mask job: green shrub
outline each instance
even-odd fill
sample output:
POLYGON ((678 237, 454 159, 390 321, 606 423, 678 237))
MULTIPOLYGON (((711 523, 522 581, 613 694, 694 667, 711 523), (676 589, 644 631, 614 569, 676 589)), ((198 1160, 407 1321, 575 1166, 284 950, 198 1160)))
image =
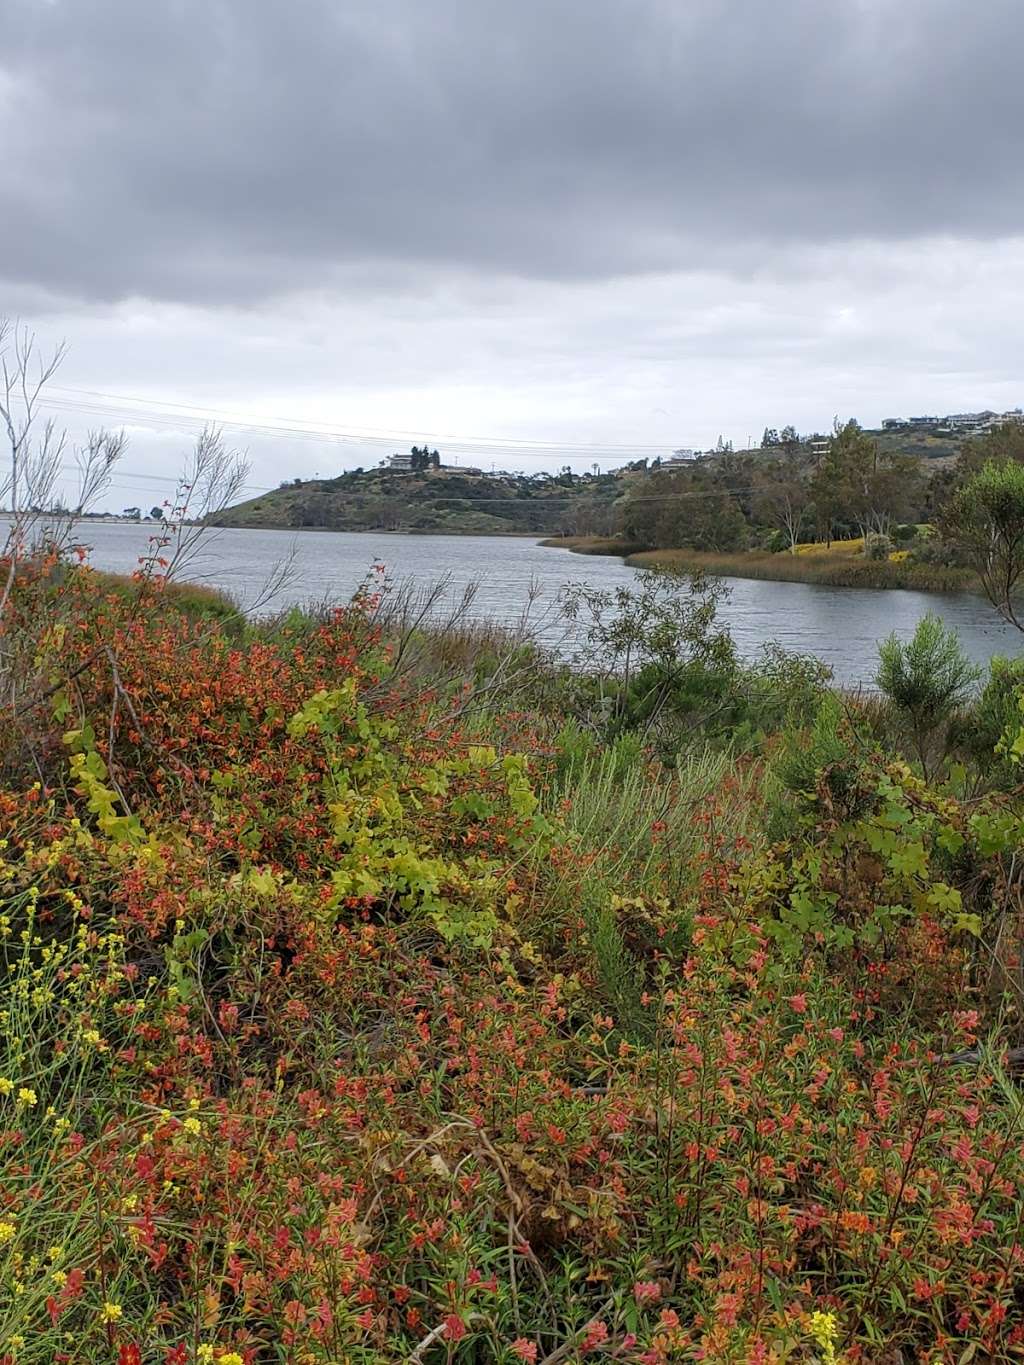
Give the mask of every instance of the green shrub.
POLYGON ((864 554, 868 560, 881 561, 887 560, 894 548, 893 543, 889 536, 880 534, 870 534, 865 537, 864 554))
POLYGON ((966 700, 981 671, 966 657, 955 630, 945 627, 939 617, 929 613, 919 623, 911 640, 904 644, 894 633, 879 645, 879 665, 875 681, 904 719, 923 770, 927 776, 931 751, 937 747, 957 707, 966 700))
POLYGON ((954 719, 950 733, 950 745, 972 764, 987 786, 1012 787, 1019 781, 1019 767, 997 752, 1000 743, 1011 727, 1015 735, 1020 720, 1019 699, 1024 682, 1024 659, 1010 659, 996 655, 990 660, 988 678, 982 691, 968 710, 954 719))
POLYGON ((762 659, 745 673, 748 700, 749 718, 763 733, 775 733, 788 726, 809 724, 817 713, 831 678, 831 668, 814 656, 787 651, 773 641, 764 648, 762 659))
POLYGON ((792 836, 796 822, 813 817, 818 808, 820 795, 824 795, 835 813, 846 816, 856 809, 859 801, 858 782, 861 765, 857 736, 838 696, 830 692, 823 696, 810 727, 793 727, 786 732, 781 754, 772 766, 769 781, 770 793, 767 832, 770 840, 779 840, 792 836))

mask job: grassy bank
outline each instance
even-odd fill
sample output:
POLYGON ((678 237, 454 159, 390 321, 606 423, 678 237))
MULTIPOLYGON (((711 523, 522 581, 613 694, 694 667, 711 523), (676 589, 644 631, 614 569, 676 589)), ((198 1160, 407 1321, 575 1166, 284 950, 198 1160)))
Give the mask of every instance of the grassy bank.
POLYGON ((582 536, 560 536, 545 539, 539 542, 544 547, 560 548, 584 555, 597 555, 624 556, 641 551, 643 546, 614 537, 582 536))
POLYGON ((904 756, 898 716, 833 696, 811 662, 774 653, 755 669, 740 665, 713 620, 713 598, 688 604, 651 578, 651 641, 628 640, 629 669, 570 673, 495 631, 433 635, 370 592, 338 610, 228 629, 196 603, 169 614, 165 599, 71 569, 59 584, 21 585, 7 606, 0 773, 0 1359, 7 1365, 493 1365, 613 1360, 627 1363, 1018 1360, 1024 1342, 1020 1098, 1001 1068, 1020 946, 1015 870, 1021 818, 1015 771, 998 787, 989 743, 926 781, 904 756))
MULTIPOLYGON (((187 582, 158 583, 145 596, 159 602, 164 609, 179 612, 191 619, 210 618, 225 622, 237 619, 241 612, 238 603, 222 590, 203 584, 187 582)), ((93 580, 93 588, 97 594, 109 594, 127 602, 137 601, 139 594, 139 580, 134 575, 113 573, 89 569, 88 573, 93 580)))
POLYGON ((792 555, 783 553, 743 552, 730 554, 706 553, 678 549, 639 552, 627 557, 626 562, 634 567, 655 568, 674 568, 723 576, 817 584, 835 587, 856 587, 882 589, 908 589, 930 592, 966 591, 976 588, 976 579, 969 570, 904 561, 867 560, 858 549, 852 552, 840 543, 834 544, 830 553, 820 546, 822 553, 792 555))
POLYGON ((978 581, 969 570, 914 562, 912 558, 873 560, 864 558, 862 540, 800 545, 795 554, 754 551, 714 553, 683 549, 644 550, 612 537, 561 537, 547 539, 540 544, 581 554, 622 556, 627 564, 641 568, 669 568, 720 576, 809 583, 835 587, 854 587, 942 592, 976 590, 978 581))

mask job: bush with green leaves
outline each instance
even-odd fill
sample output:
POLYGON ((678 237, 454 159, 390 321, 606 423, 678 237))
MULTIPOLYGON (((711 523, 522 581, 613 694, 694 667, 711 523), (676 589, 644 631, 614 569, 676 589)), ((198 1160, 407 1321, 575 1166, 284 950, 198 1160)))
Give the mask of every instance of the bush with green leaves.
POLYGON ((982 690, 970 707, 954 719, 950 733, 951 748, 973 767, 986 787, 1007 788, 1016 786, 1020 779, 1019 768, 999 751, 1006 736, 1013 740, 1020 725, 1019 697, 1024 686, 1024 660, 994 656, 989 662, 989 675, 982 690))
POLYGON ((763 733, 774 733, 793 725, 805 725, 811 722, 817 713, 832 678, 831 668, 815 656, 788 651, 774 641, 764 647, 761 658, 744 673, 749 720, 763 733))
POLYGON ((768 816, 768 832, 771 839, 784 839, 792 833, 795 824, 808 810, 817 810, 822 798, 836 811, 849 815, 856 809, 859 799, 859 776, 862 764, 862 747, 851 716, 846 713, 838 694, 828 691, 822 698, 810 726, 792 726, 786 731, 784 747, 771 770, 770 780, 775 789, 775 798, 768 816))
POLYGON ((903 643, 894 632, 879 647, 879 665, 876 677, 877 685, 894 706, 906 725, 922 769, 927 777, 933 751, 941 747, 945 752, 945 732, 956 711, 968 698, 981 672, 967 657, 955 630, 944 625, 940 618, 929 613, 919 623, 911 640, 903 643))
POLYGON ((919 535, 919 527, 913 523, 902 523, 894 526, 891 531, 891 537, 893 541, 899 545, 905 545, 917 539, 919 535))
POLYGON ((603 702, 606 731, 610 736, 630 728, 649 732, 665 714, 685 714, 698 724, 703 712, 719 708, 723 692, 738 667, 735 647, 728 629, 717 622, 718 607, 729 591, 722 583, 702 576, 659 571, 638 573, 634 586, 605 591, 582 584, 569 584, 562 598, 563 615, 577 630, 581 641, 575 660, 586 694, 603 702))
POLYGON ((866 536, 864 546, 864 553, 866 558, 873 561, 882 561, 887 559, 894 549, 893 542, 887 535, 875 533, 866 536))

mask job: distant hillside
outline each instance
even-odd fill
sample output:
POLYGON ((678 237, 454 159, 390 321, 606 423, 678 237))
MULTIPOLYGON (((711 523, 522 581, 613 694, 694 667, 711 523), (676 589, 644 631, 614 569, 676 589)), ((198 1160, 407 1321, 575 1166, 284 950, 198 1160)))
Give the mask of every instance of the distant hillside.
POLYGON ((379 469, 344 473, 334 478, 292 482, 223 511, 213 522, 220 527, 320 529, 359 531, 374 530, 463 534, 597 534, 610 532, 615 520, 613 504, 625 489, 622 476, 585 474, 481 475, 440 468, 416 472, 379 469))
MULTIPOLYGON (((923 461, 941 460, 947 461, 956 457, 965 441, 965 435, 924 429, 906 429, 888 430, 881 428, 865 428, 866 434, 877 442, 881 453, 913 454, 923 461)), ((735 454, 772 459, 778 458, 781 448, 757 446, 747 450, 739 450, 735 454)), ((807 459, 813 459, 812 443, 819 443, 828 439, 828 434, 824 433, 819 436, 803 438, 797 445, 797 452, 807 459)), ((706 458, 714 459, 717 452, 710 452, 706 458)))
POLYGON ((914 454, 924 461, 941 460, 947 461, 958 456, 966 438, 957 434, 941 434, 929 431, 901 430, 870 430, 868 434, 877 439, 880 449, 884 452, 914 454))
MULTIPOLYGON (((779 459, 780 447, 758 448, 747 451, 709 453, 695 460, 640 461, 609 474, 487 474, 454 468, 356 470, 329 479, 297 480, 223 511, 214 521, 214 525, 241 528, 319 529, 432 533, 604 537, 620 532, 625 502, 643 493, 639 485, 652 476, 672 472, 714 479, 729 466, 739 470, 741 484, 751 481, 741 468, 758 469, 763 461, 779 459)), ((951 462, 957 455, 964 438, 921 430, 876 430, 866 433, 877 441, 882 452, 911 454, 933 467, 951 462)), ((795 448, 799 460, 812 467, 827 437, 801 439, 795 448)))

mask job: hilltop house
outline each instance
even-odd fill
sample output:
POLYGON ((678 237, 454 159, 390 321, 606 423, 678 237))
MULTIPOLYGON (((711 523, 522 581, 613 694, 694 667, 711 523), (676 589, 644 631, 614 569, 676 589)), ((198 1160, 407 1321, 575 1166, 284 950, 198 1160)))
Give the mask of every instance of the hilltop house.
POLYGON ((689 448, 681 448, 674 451, 672 455, 662 460, 662 466, 670 466, 693 463, 698 457, 698 453, 695 449, 689 448))
POLYGON ((963 432, 975 432, 986 429, 991 426, 998 415, 989 409, 981 412, 973 413, 950 414, 945 420, 947 426, 956 431, 963 432))

